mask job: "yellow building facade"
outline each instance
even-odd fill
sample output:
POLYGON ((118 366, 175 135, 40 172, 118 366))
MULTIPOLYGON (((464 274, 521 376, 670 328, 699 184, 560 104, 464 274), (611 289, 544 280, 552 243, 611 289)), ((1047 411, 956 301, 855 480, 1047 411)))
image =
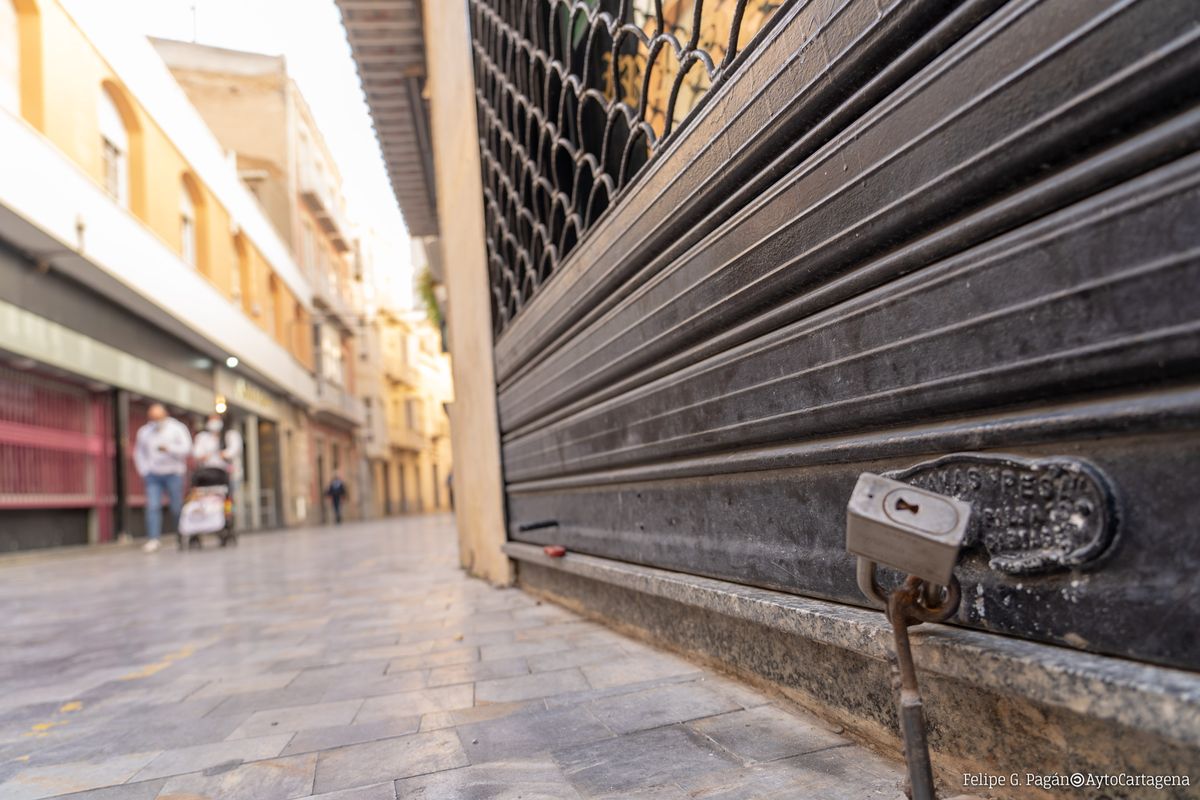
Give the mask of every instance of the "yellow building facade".
POLYGON ((254 243, 239 233, 230 212, 195 173, 191 165, 147 109, 135 98, 61 4, 52 0, 3 0, 13 6, 19 34, 18 80, 21 116, 107 191, 112 188, 113 169, 118 171, 123 203, 138 220, 182 257, 191 246, 195 268, 226 297, 239 300, 257 324, 307 368, 313 364, 310 338, 300 334, 309 313, 254 243), (117 144, 101 135, 103 108, 109 103, 117 111, 125 136, 123 151, 106 146, 117 144), (189 229, 180 207, 187 202, 194 210, 189 229), (194 245, 184 244, 185 231, 194 238, 194 245))
POLYGON ((422 315, 383 310, 375 322, 380 342, 384 393, 382 397, 388 456, 376 476, 381 489, 379 493, 393 513, 424 513, 451 509, 452 461, 448 408, 453 399, 452 381, 448 356, 441 351, 440 334, 422 315))

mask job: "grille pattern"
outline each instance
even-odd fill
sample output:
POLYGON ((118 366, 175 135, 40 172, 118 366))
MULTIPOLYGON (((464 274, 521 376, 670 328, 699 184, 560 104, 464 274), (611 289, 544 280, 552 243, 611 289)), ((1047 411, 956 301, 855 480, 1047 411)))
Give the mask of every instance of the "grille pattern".
POLYGON ((114 503, 114 456, 111 401, 106 395, 34 373, 0 366, 0 511, 20 509, 94 508, 97 512, 98 532, 102 541, 111 538, 111 510, 114 503))
POLYGON ((482 163, 486 229, 494 330, 498 336, 533 296, 640 169, 679 128, 679 124, 734 65, 736 56, 782 4, 760 0, 470 0, 474 71, 482 163))

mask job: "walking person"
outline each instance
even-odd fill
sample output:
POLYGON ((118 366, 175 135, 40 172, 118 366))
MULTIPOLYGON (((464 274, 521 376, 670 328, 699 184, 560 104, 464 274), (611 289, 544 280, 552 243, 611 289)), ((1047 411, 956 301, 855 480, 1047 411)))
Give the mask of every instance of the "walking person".
POLYGON ((162 494, 166 491, 172 520, 177 522, 182 504, 183 482, 188 457, 192 450, 192 439, 187 427, 181 422, 169 416, 163 404, 155 403, 148 410, 148 421, 137 433, 134 455, 135 468, 144 481, 146 498, 145 517, 147 540, 143 548, 147 553, 159 550, 162 525, 162 494))
POLYGON ((340 476, 339 472, 335 471, 325 493, 330 498, 334 511, 336 524, 341 524, 342 520, 342 505, 347 496, 347 491, 346 486, 340 476))
POLYGON ((236 513, 240 514, 240 487, 242 454, 244 445, 241 433, 234 428, 225 430, 222 415, 214 413, 209 415, 204 430, 197 434, 194 445, 193 454, 197 467, 211 467, 223 469, 227 473, 229 494, 236 513))

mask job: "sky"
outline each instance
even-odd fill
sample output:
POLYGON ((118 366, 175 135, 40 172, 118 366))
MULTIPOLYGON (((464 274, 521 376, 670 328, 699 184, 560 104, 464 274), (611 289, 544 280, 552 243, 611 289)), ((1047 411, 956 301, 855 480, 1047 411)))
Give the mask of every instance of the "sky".
POLYGON ((396 300, 405 305, 411 304, 411 260, 408 236, 392 191, 338 9, 332 0, 104 0, 124 19, 140 26, 146 35, 174 39, 286 57, 288 70, 307 102, 342 174, 349 215, 355 222, 373 228, 378 234, 378 269, 395 269, 396 300))

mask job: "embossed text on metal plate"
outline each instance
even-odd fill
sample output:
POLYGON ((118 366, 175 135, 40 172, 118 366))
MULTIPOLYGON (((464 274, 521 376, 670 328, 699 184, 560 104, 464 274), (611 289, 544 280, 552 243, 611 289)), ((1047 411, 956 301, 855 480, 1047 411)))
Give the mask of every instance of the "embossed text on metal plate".
POLYGON ((891 478, 971 503, 974 511, 963 546, 985 548, 992 568, 1009 574, 1029 574, 1083 566, 1093 561, 1108 549, 1116 533, 1117 513, 1113 494, 1101 471, 1084 461, 1065 457, 1028 459, 1016 456, 975 453, 954 454, 885 474, 891 478))

